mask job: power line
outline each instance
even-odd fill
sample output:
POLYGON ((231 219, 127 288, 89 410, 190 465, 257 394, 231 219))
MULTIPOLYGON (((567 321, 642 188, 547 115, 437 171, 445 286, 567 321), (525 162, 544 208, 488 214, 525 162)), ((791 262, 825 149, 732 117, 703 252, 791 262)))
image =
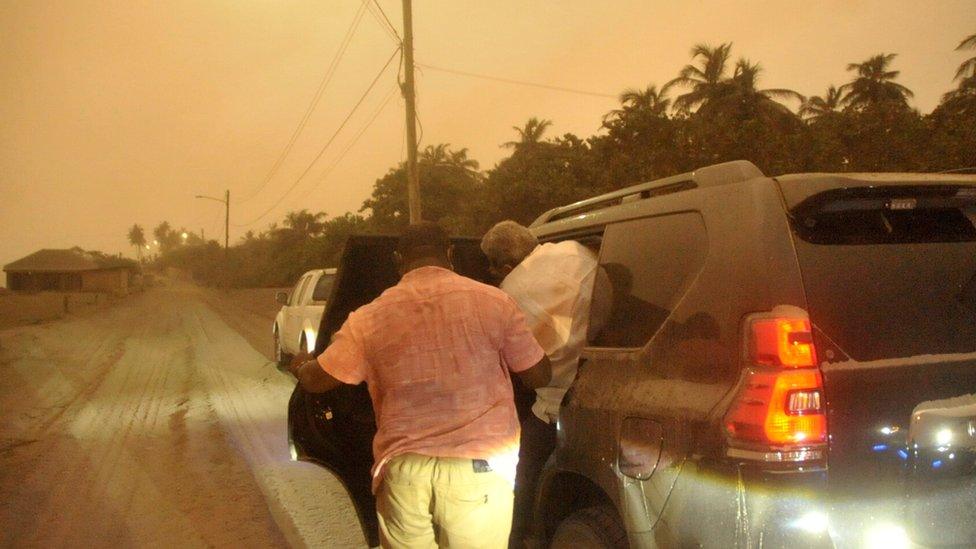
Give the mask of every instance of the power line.
POLYGON ((348 152, 358 141, 367 130, 379 116, 395 94, 398 89, 398 85, 394 85, 390 90, 366 123, 356 135, 347 145, 337 157, 333 163, 328 169, 324 171, 319 179, 308 192, 313 192, 338 165, 348 152))
POLYGON ((431 70, 443 72, 458 75, 495 81, 517 85, 533 87, 583 95, 617 99, 618 95, 583 90, 532 82, 523 81, 507 78, 469 72, 417 63, 416 66, 431 70))
POLYGON ((386 14, 378 0, 373 0, 373 2, 379 11, 386 23, 393 32, 399 41, 400 39, 399 34, 396 29, 396 28, 386 14))
POLYGON ((402 41, 397 31, 388 18, 380 5, 372 0, 362 0, 364 6, 368 9, 370 13, 377 22, 395 42, 400 43, 402 41), (377 14, 373 8, 373 4, 377 8, 382 16, 377 14))
POLYGON ((264 217, 278 206, 287 196, 310 171, 326 151, 349 121, 375 86, 401 48, 397 47, 390 56, 346 117, 322 148, 305 169, 291 185, 272 206, 267 209, 254 219, 243 224, 234 224, 238 227, 242 227, 251 225, 264 217))
POLYGON ((299 136, 302 132, 321 98, 326 88, 334 76, 339 63, 349 45, 354 34, 357 29, 366 10, 367 4, 363 4, 358 10, 339 47, 328 67, 309 105, 287 143, 271 168, 256 190, 243 199, 236 201, 237 204, 246 202, 256 197, 277 173, 286 158, 290 153, 299 136))

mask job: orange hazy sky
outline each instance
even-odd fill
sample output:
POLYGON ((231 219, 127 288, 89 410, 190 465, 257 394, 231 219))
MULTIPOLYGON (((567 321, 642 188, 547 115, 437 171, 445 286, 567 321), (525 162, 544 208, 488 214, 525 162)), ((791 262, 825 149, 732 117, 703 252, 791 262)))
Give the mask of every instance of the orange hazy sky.
MULTIPOLYGON (((217 196, 231 189, 231 242, 250 229, 259 231, 291 210, 305 208, 334 215, 357 211, 376 180, 405 157, 402 100, 395 94, 368 128, 366 124, 394 88, 395 62, 317 163, 311 164, 396 46, 374 17, 365 14, 308 124, 275 177, 257 191, 303 115, 361 4, 360 0, 28 1, 0 1, 0 265, 39 249, 74 246, 135 255, 125 238, 127 228, 138 222, 149 232, 160 221, 222 239, 223 213, 220 203, 193 199, 198 194, 217 196)), ((928 113, 951 86, 952 74, 967 54, 952 51, 962 38, 976 32, 975 0, 713 1, 475 1, 413 0, 417 63, 613 95, 627 88, 668 82, 687 61, 692 44, 734 42, 733 53, 763 64, 762 87, 789 87, 809 96, 850 80, 845 65, 882 52, 896 52, 900 82, 915 91, 914 106, 928 113)), ((602 115, 618 105, 614 98, 525 87, 428 70, 417 73, 422 145, 445 142, 464 148, 487 169, 508 152, 498 145, 513 138, 512 126, 534 116, 553 120, 550 136, 570 132, 585 137, 597 132, 602 115)), ((396 27, 401 25, 401 2, 378 0, 396 27)))

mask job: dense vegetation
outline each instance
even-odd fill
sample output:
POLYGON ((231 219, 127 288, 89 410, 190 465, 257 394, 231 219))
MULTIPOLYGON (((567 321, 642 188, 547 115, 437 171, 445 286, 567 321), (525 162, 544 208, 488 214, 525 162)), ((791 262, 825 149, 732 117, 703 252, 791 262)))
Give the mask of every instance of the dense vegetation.
MULTIPOLYGON (((843 172, 872 171, 936 172, 976 166, 976 56, 962 62, 955 76, 956 88, 947 92, 934 112, 923 115, 909 105, 913 92, 897 82, 896 54, 881 54, 848 66, 852 79, 844 85, 827 87, 824 95, 807 98, 790 89, 761 89, 762 66, 743 58, 732 64, 730 43, 712 47, 701 43, 692 49, 692 62, 667 84, 623 91, 619 108, 605 114, 599 134, 584 138, 571 134, 545 138, 550 121, 534 118, 515 128, 516 140, 505 144, 512 153, 485 172, 464 148, 451 148, 448 144, 428 145, 421 153, 419 162, 424 218, 440 221, 457 234, 479 235, 494 222, 508 218, 527 223, 547 209, 610 190, 728 160, 748 159, 769 175, 815 171, 843 172)), ((159 265, 187 268, 202 282, 238 286, 279 286, 291 284, 306 269, 335 265, 344 237, 351 232, 393 232, 407 221, 405 165, 398 165, 379 178, 359 212, 325 220, 326 213, 290 212, 280 227, 275 224, 259 234, 249 233, 225 255, 220 246, 162 224, 153 231, 161 250, 159 265)), ((130 243, 146 246, 140 227, 130 229, 130 243)), ((962 41, 957 50, 976 49, 975 34, 962 41)))

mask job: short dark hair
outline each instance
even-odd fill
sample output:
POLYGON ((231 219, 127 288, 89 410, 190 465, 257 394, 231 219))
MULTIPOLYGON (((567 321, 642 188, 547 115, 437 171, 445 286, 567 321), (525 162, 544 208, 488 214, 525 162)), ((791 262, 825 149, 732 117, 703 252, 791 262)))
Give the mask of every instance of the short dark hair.
POLYGON ((404 228, 399 237, 397 249, 406 262, 425 257, 433 257, 446 259, 451 242, 447 231, 437 223, 430 221, 422 221, 418 223, 411 224, 404 228))

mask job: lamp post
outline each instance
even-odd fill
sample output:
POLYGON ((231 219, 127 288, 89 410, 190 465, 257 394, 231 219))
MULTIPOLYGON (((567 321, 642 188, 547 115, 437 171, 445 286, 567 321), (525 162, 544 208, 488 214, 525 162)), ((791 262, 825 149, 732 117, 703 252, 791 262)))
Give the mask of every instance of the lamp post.
POLYGON ((229 257, 228 253, 229 247, 229 204, 230 200, 229 190, 226 190, 224 199, 202 195, 196 195, 195 198, 212 200, 223 203, 225 206, 225 237, 224 256, 225 278, 227 275, 227 269, 229 269, 229 257))

